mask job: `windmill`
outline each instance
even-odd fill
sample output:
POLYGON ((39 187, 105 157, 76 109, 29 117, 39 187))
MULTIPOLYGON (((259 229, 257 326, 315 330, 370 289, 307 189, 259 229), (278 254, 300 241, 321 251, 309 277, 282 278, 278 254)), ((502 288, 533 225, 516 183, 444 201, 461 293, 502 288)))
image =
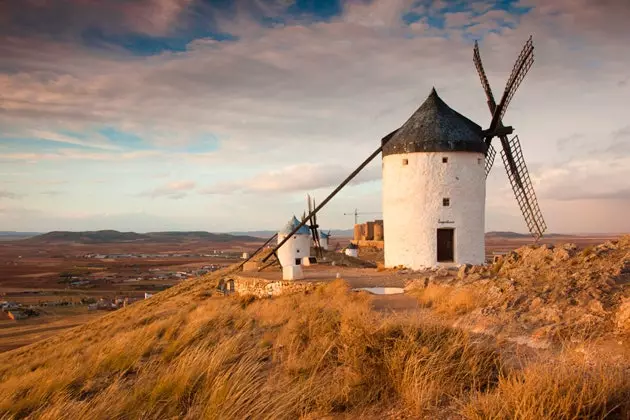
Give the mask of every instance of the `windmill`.
POLYGON ((534 62, 534 48, 531 35, 516 61, 499 104, 496 103, 482 64, 478 45, 476 41, 473 52, 473 61, 478 72, 492 118, 485 140, 487 146, 485 171, 487 176, 493 165, 496 152, 491 142, 494 136, 499 137, 502 146, 501 155, 510 183, 523 216, 530 232, 536 240, 540 239, 547 228, 538 203, 523 155, 519 138, 516 134, 511 140, 507 136, 513 132, 512 128, 503 126, 502 119, 516 91, 534 62))
MULTIPOLYGON (((313 239, 313 242, 317 257, 322 258, 323 256, 323 252, 320 240, 319 233, 319 226, 316 219, 316 213, 312 211, 316 208, 316 204, 314 199, 309 195, 307 195, 308 210, 308 226, 311 231, 313 239)), ((306 213, 303 217, 303 220, 307 218, 306 213)))
MULTIPOLYGON (((382 138, 379 147, 368 157, 318 205, 309 201, 309 213, 279 240, 274 252, 287 243, 296 232, 308 224, 317 226, 314 216, 379 154, 383 154, 383 181, 384 217, 387 239, 385 243, 385 266, 427 267, 441 262, 482 264, 485 259, 484 244, 484 231, 485 185, 487 176, 492 167, 496 152, 490 141, 496 136, 500 139, 502 147, 501 155, 514 193, 529 230, 537 242, 547 228, 538 204, 524 159, 518 136, 508 138, 514 131, 512 127, 504 125, 502 120, 508 105, 534 61, 531 36, 516 61, 500 102, 496 104, 482 65, 477 42, 473 52, 474 63, 478 71, 492 117, 489 128, 485 130, 447 105, 433 90, 427 99, 405 124, 382 138), (456 176, 466 172, 466 177, 456 176)), ((273 253, 262 259, 264 263, 273 253)))

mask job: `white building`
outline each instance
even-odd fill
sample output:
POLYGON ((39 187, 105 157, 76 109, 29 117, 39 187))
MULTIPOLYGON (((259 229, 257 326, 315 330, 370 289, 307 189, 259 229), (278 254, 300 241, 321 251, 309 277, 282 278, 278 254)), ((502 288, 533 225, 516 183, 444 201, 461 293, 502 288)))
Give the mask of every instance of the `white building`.
POLYGON ((345 255, 353 257, 358 258, 358 246, 353 243, 351 243, 346 247, 345 251, 345 255))
POLYGON ((400 129, 396 131, 383 149, 383 212, 385 237, 384 250, 386 267, 404 266, 414 269, 434 266, 441 263, 450 264, 483 264, 485 259, 485 240, 484 235, 485 213, 485 145, 481 127, 452 109, 442 101, 434 88, 428 98, 400 129))
MULTIPOLYGON (((311 233, 308 227, 303 226, 284 244, 276 251, 282 267, 287 267, 301 265, 302 258, 310 256, 311 240, 311 233)), ((294 215, 292 218, 278 234, 278 244, 300 224, 298 220, 294 215)))
POLYGON ((319 239, 320 245, 323 250, 329 250, 329 241, 330 237, 329 233, 325 233, 320 231, 319 235, 319 239))

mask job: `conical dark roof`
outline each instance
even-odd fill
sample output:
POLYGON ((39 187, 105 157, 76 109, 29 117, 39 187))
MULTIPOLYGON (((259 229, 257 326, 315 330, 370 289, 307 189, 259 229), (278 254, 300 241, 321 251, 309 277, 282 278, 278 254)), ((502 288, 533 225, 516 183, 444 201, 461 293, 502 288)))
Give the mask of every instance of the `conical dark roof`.
POLYGON ((485 153, 486 148, 481 127, 451 108, 441 99, 434 88, 426 100, 401 128, 397 130, 389 142, 383 148, 383 157, 387 155, 420 152, 442 152, 461 151, 485 153))
MULTIPOLYGON (((294 216, 289 221, 283 228, 283 229, 279 231, 279 234, 288 235, 300 224, 300 221, 294 216)), ((304 224, 296 233, 296 234, 303 235, 310 235, 310 231, 308 227, 304 224)))

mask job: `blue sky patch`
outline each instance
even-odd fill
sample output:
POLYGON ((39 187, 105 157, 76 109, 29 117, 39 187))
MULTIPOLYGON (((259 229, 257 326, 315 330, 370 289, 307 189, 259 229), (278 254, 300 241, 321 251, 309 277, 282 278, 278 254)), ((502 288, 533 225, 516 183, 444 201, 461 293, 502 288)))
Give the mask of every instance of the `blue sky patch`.
POLYGON ((288 8, 287 12, 290 16, 297 17, 301 17, 306 16, 317 21, 325 21, 342 14, 343 10, 343 6, 341 0, 297 0, 288 8))
POLYGON ((220 141, 216 136, 212 135, 207 135, 199 138, 195 141, 187 145, 174 147, 178 152, 193 153, 207 153, 214 152, 218 150, 220 146, 220 141))
POLYGON ((181 34, 171 37, 154 37, 142 34, 135 33, 117 34, 108 34, 98 28, 90 28, 83 31, 82 36, 83 43, 90 47, 102 48, 112 45, 121 46, 136 55, 143 56, 147 56, 159 54, 165 52, 181 52, 186 50, 188 44, 196 39, 202 38, 213 39, 219 41, 233 41, 238 38, 228 33, 217 33, 209 31, 185 34, 181 34))
POLYGON ((105 127, 97 130, 97 133, 105 137, 113 145, 118 146, 124 149, 139 150, 147 150, 154 149, 140 137, 132 133, 124 132, 112 127, 105 127))

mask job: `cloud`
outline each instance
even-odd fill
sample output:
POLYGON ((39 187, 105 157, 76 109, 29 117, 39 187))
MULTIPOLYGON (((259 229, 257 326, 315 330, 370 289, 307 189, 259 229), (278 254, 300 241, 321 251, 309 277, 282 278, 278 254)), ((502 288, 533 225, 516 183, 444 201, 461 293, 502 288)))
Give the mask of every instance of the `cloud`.
POLYGON ((185 10, 191 6, 194 0, 148 0, 144 1, 127 3, 124 8, 124 14, 128 27, 136 31, 151 35, 157 36, 167 34, 176 26, 180 17, 185 10))
POLYGON ((107 150, 120 150, 120 148, 114 145, 105 143, 99 140, 93 141, 87 141, 74 137, 57 133, 37 130, 31 130, 30 135, 35 138, 48 141, 82 146, 85 147, 107 150))
POLYGON ((540 198, 552 201, 601 200, 630 200, 630 191, 627 180, 630 179, 630 155, 610 156, 599 154, 589 158, 576 159, 551 167, 544 167, 535 175, 536 190, 540 198))
POLYGON ((187 196, 189 192, 195 189, 196 183, 192 181, 174 181, 167 184, 146 192, 139 194, 142 198, 142 196, 154 198, 163 197, 173 199, 181 199, 187 196))
POLYGON ((20 197, 21 197, 21 195, 5 190, 0 190, 0 199, 4 198, 11 199, 16 199, 20 197))
POLYGON ((141 0, 105 2, 76 0, 34 1, 8 0, 0 4, 0 14, 6 18, 5 30, 11 30, 18 33, 29 27, 57 35, 66 35, 77 33, 86 28, 98 28, 116 33, 132 32, 155 36, 162 36, 171 33, 181 25, 187 16, 186 12, 195 0, 141 0), (16 26, 15 22, 21 22, 25 27, 16 26))
POLYGON ((58 196, 63 194, 63 191, 51 190, 46 190, 48 191, 44 191, 40 192, 41 195, 50 196, 58 196))
MULTIPOLYGON (((202 193, 211 194, 256 193, 285 193, 316 190, 321 188, 336 187, 351 173, 353 169, 338 165, 314 164, 298 164, 260 174, 253 177, 236 181, 218 183, 201 190, 202 193)), ((356 185, 380 179, 380 168, 371 167, 361 173, 352 181, 351 185, 356 185)))

